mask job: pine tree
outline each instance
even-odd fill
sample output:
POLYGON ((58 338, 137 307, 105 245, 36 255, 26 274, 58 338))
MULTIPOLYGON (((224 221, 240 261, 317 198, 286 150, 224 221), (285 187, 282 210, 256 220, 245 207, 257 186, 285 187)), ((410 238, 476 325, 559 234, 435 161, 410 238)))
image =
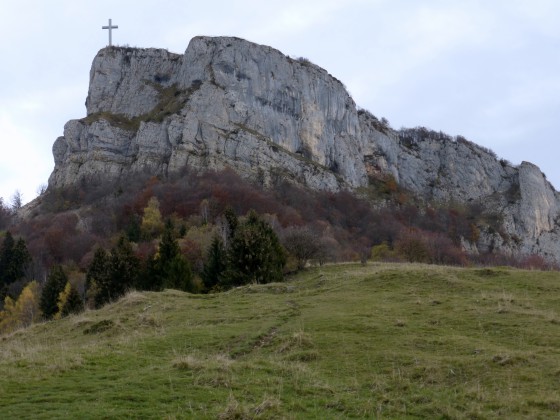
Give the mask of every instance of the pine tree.
POLYGON ((227 286, 236 286, 251 283, 266 283, 283 280, 282 270, 286 260, 285 253, 273 229, 252 210, 246 221, 237 227, 228 250, 228 266, 223 277, 223 284, 227 286))
POLYGON ((0 249, 0 279, 3 283, 8 284, 8 276, 10 276, 11 267, 11 263, 15 242, 11 233, 7 231, 0 249))
POLYGON ((179 245, 175 237, 172 223, 169 220, 166 224, 159 246, 158 253, 153 257, 148 266, 148 270, 149 281, 148 288, 152 290, 161 290, 165 288, 170 288, 188 291, 194 291, 193 278, 192 272, 189 264, 180 251, 179 245))
POLYGON ((93 259, 88 269, 86 276, 86 293, 88 301, 92 301, 94 306, 98 308, 110 300, 109 287, 111 277, 109 261, 109 257, 106 251, 100 247, 95 251, 93 259))
POLYGON ((25 277, 25 270, 31 261, 31 257, 28 251, 24 240, 21 237, 16 243, 10 232, 7 232, 0 250, 0 289, 8 286, 12 283, 25 277))
POLYGON ((68 316, 68 315, 78 313, 83 311, 84 305, 82 299, 77 289, 68 281, 62 293, 60 293, 58 301, 58 311, 55 317, 60 318, 68 316))
POLYGON ((138 216, 133 213, 130 218, 129 222, 125 229, 126 235, 128 239, 132 242, 139 242, 142 236, 141 224, 138 216))
POLYGON ((5 294, 6 296, 7 287, 11 282, 12 275, 11 274, 11 262, 14 245, 14 241, 13 237, 9 231, 7 231, 0 250, 0 298, 4 298, 5 294))
POLYGON ((68 279, 61 266, 54 266, 51 270, 42 291, 40 302, 40 308, 43 314, 44 318, 48 320, 53 318, 58 311, 58 299, 60 294, 64 289, 68 280, 68 279))
POLYGON ((121 297, 130 289, 139 283, 140 276, 141 272, 139 259, 135 255, 130 243, 125 236, 121 236, 109 255, 101 248, 96 250, 93 260, 88 269, 86 277, 86 287, 88 300, 92 299, 95 307, 98 308, 109 302, 113 301, 121 297))
POLYGON ((239 221, 235 212, 231 206, 227 206, 224 212, 224 217, 226 220, 227 225, 228 229, 227 236, 228 242, 235 235, 237 228, 239 224, 239 221))
POLYGON ((112 249, 110 257, 110 294, 114 300, 123 295, 137 283, 140 272, 140 261, 136 256, 129 241, 122 235, 118 241, 116 246, 112 249))
POLYGON ((180 248, 178 242, 175 237, 174 231, 174 227, 171 221, 169 219, 165 225, 165 226, 159 246, 159 250, 158 251, 160 260, 165 262, 173 259, 180 254, 180 248))
POLYGON ((202 274, 202 278, 204 283, 205 289, 208 291, 215 287, 220 281, 222 275, 226 268, 227 256, 225 248, 221 239, 217 236, 215 236, 208 250, 202 274))
POLYGON ((189 262, 181 255, 177 255, 166 263, 163 268, 164 278, 163 287, 173 289, 194 292, 193 277, 189 262))

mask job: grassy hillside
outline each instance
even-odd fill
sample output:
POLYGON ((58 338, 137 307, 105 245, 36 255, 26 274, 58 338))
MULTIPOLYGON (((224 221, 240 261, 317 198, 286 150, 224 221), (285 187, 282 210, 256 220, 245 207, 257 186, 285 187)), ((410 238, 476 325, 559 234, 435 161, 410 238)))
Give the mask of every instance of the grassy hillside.
POLYGON ((0 418, 110 418, 121 417, 156 418, 434 418, 547 418, 560 416, 560 274, 553 272, 534 272, 504 269, 465 269, 429 266, 377 264, 365 266, 341 265, 312 269, 282 284, 243 287, 218 295, 193 295, 172 291, 160 293, 130 293, 126 298, 103 309, 34 327, 0 339, 0 418))

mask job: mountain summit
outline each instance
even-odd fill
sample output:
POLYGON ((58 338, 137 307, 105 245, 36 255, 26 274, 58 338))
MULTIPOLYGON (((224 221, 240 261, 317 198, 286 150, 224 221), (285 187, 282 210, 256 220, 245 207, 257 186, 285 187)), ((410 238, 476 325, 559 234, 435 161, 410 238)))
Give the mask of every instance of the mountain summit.
POLYGON ((97 54, 91 67, 86 118, 68 122, 53 147, 55 168, 49 179, 49 190, 69 186, 94 178, 111 180, 135 173, 167 174, 185 169, 218 169, 230 167, 242 175, 272 188, 278 180, 288 180, 316 190, 353 190, 368 186, 372 179, 391 179, 423 201, 446 204, 478 205, 495 216, 500 228, 480 226, 480 232, 463 241, 470 253, 495 248, 507 253, 538 254, 560 263, 560 197, 536 166, 525 161, 517 167, 497 158, 492 152, 461 137, 453 137, 423 128, 394 130, 368 112, 358 109, 342 83, 321 68, 302 58, 293 59, 272 48, 231 37, 197 37, 192 39, 184 55, 171 54, 165 50, 107 47, 97 54))
POLYGON ((361 153, 361 131, 355 104, 342 84, 323 70, 305 60, 293 60, 274 49, 235 38, 219 38, 197 37, 192 40, 183 56, 172 54, 164 50, 109 47, 100 51, 94 60, 90 75, 90 87, 86 103, 88 116, 84 119, 70 122, 65 126, 64 136, 57 140, 53 149, 56 166, 49 182, 51 186, 64 186, 80 179, 100 175, 114 177, 126 172, 147 171, 162 174, 188 167, 218 169, 229 165, 245 175, 262 177, 267 184, 272 176, 284 176, 317 189, 353 188, 368 183, 361 153))

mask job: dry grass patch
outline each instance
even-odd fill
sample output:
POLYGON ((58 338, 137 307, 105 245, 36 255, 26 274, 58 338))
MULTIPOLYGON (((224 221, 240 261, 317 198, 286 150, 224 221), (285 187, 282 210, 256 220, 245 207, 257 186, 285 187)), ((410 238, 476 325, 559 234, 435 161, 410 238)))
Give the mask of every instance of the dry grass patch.
POLYGON ((177 369, 182 370, 201 371, 199 370, 218 371, 226 372, 230 371, 234 361, 226 355, 222 354, 212 355, 205 357, 199 357, 193 354, 186 355, 176 355, 172 362, 172 366, 177 369))

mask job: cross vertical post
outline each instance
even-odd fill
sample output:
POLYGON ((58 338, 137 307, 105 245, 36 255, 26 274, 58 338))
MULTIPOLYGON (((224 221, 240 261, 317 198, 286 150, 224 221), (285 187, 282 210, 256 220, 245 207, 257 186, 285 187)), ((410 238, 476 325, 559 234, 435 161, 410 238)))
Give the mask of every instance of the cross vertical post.
POLYGON ((113 26, 112 23, 112 19, 109 19, 109 25, 107 26, 102 26, 102 29, 108 29, 109 35, 109 46, 112 46, 112 29, 118 29, 118 27, 117 25, 113 26))

